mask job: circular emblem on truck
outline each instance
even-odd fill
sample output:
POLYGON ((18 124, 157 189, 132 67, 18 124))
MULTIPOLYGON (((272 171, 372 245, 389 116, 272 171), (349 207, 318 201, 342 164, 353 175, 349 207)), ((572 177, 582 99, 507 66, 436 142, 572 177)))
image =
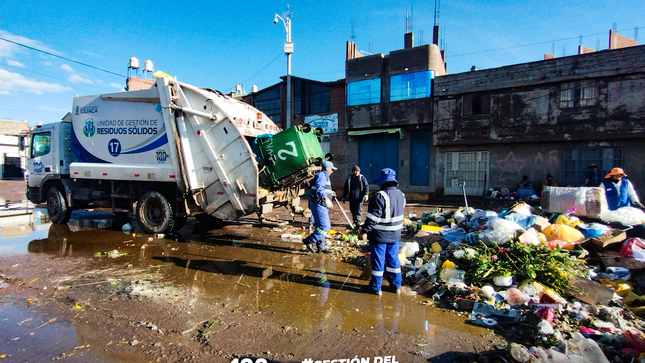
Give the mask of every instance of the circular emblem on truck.
POLYGON ((118 156, 121 152, 121 144, 119 140, 117 139, 111 139, 108 143, 108 152, 114 157, 118 156))
POLYGON ((83 132, 86 137, 92 137, 95 135, 96 131, 96 129, 94 123, 92 119, 89 119, 85 121, 85 124, 83 128, 83 132))

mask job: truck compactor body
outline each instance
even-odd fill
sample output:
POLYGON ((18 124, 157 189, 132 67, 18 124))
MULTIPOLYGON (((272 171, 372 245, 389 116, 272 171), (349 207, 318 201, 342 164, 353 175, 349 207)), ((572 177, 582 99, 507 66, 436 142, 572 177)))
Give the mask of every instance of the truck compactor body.
POLYGON ((128 214, 147 231, 153 233, 177 230, 189 216, 208 216, 221 220, 232 220, 254 213, 261 215, 277 205, 287 205, 295 212, 302 211, 298 205, 304 184, 319 168, 323 153, 320 143, 320 130, 313 130, 307 125, 297 126, 281 131, 266 115, 249 105, 218 92, 179 82, 170 77, 158 77, 152 87, 148 89, 74 98, 71 119, 32 128, 27 181, 27 197, 34 203, 46 202, 52 223, 67 223, 73 209, 107 207, 118 213, 128 214))

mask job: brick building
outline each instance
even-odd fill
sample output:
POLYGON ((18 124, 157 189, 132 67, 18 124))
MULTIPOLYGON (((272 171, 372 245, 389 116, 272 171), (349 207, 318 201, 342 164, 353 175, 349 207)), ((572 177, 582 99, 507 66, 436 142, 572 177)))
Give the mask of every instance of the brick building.
POLYGON ((614 49, 477 71, 466 72, 438 77, 434 80, 434 115, 433 130, 434 157, 433 178, 435 192, 448 194, 461 194, 461 185, 465 180, 467 192, 472 195, 482 195, 487 188, 504 186, 515 187, 523 175, 527 175, 533 183, 539 185, 547 174, 552 174, 561 185, 582 185, 590 164, 596 164, 603 172, 615 165, 622 165, 638 187, 645 188, 645 76, 645 46, 633 46, 628 48, 614 49))
POLYGON ((432 79, 435 74, 445 74, 444 65, 439 49, 436 45, 413 46, 412 33, 406 33, 404 41, 404 48, 384 54, 361 55, 353 42, 348 42, 346 50, 346 129, 341 129, 337 137, 337 148, 332 148, 332 152, 337 155, 339 170, 335 183, 342 182, 349 173, 351 166, 356 163, 360 165, 364 175, 372 182, 381 168, 388 167, 395 169, 402 187, 411 196, 417 193, 427 194, 432 191, 432 175, 430 167, 432 163, 432 79))

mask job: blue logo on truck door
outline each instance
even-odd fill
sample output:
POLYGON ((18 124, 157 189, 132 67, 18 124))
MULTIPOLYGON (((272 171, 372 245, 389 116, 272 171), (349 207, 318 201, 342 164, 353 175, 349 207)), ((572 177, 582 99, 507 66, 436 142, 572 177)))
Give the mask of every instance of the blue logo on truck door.
POLYGON ((108 151, 113 157, 117 157, 121 152, 121 144, 119 140, 117 139, 111 139, 108 143, 108 151))
POLYGON ((83 132, 86 137, 92 137, 95 135, 96 131, 96 127, 95 127, 93 119, 89 119, 87 120, 86 120, 83 128, 83 132))

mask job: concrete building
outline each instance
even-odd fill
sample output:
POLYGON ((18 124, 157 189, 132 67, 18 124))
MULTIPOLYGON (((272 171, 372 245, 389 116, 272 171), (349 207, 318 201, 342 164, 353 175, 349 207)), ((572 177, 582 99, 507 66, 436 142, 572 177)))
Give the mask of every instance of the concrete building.
POLYGON ((26 161, 27 157, 26 152, 27 148, 29 127, 27 121, 0 120, 0 179, 22 178, 26 167, 26 161))
MULTIPOLYGON (((321 127, 325 133, 322 144, 324 151, 329 153, 337 139, 336 135, 339 129, 345 129, 344 116, 345 84, 344 80, 326 82, 291 76, 292 88, 292 106, 293 124, 299 124, 308 123, 315 127, 321 127)), ((242 100, 252 105, 263 112, 282 128, 286 126, 286 77, 282 77, 282 81, 253 93, 243 96, 242 100)))
POLYGON ((590 164, 597 164, 602 173, 616 165, 624 167, 637 187, 645 188, 645 76, 645 46, 626 47, 490 69, 453 74, 435 78, 433 107, 434 111, 433 133, 434 155, 433 182, 437 194, 460 194, 463 181, 469 195, 481 195, 490 187, 515 187, 524 174, 535 184, 540 185, 547 174, 552 174, 560 185, 583 185, 590 164))
POLYGON ((400 184, 411 199, 427 199, 428 193, 433 191, 433 174, 430 167, 432 163, 432 80, 434 76, 445 74, 445 68, 439 48, 435 44, 414 46, 412 33, 405 33, 404 48, 384 54, 364 55, 357 51, 355 42, 347 42, 346 53, 346 129, 339 132, 339 139, 332 151, 338 158, 339 174, 336 180, 342 182, 349 173, 351 166, 356 163, 360 165, 364 175, 372 182, 382 168, 389 167, 397 171, 400 184))

